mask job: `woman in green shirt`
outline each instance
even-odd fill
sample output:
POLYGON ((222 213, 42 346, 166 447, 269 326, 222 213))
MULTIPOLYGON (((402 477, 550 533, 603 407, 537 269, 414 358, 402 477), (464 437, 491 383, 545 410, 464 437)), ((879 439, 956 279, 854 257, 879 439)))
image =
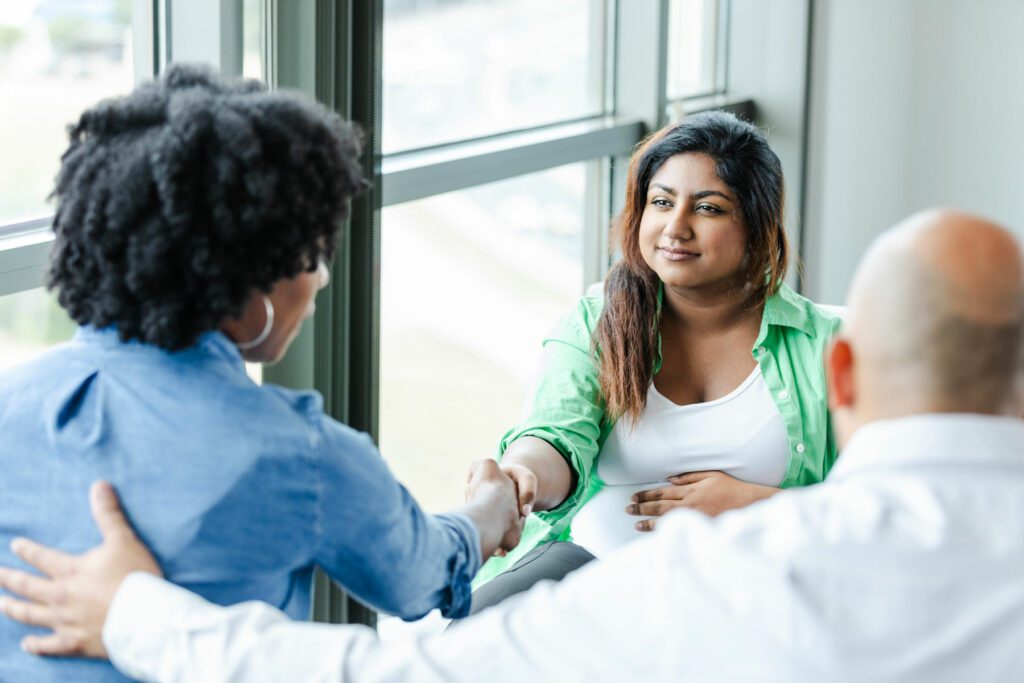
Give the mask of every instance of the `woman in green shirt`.
POLYGON ((783 284, 790 254, 784 228, 784 185, 781 164, 758 129, 725 112, 702 113, 660 130, 637 147, 630 164, 625 207, 614 232, 624 258, 609 271, 602 296, 583 298, 544 343, 542 373, 526 418, 504 436, 499 449, 500 466, 517 484, 523 514, 529 515, 520 545, 505 557, 492 558, 477 576, 477 586, 507 572, 474 594, 474 612, 530 585, 539 578, 554 578, 656 526, 658 516, 680 506, 714 514, 764 499, 782 488, 821 482, 837 457, 826 403, 823 352, 839 321, 783 284))

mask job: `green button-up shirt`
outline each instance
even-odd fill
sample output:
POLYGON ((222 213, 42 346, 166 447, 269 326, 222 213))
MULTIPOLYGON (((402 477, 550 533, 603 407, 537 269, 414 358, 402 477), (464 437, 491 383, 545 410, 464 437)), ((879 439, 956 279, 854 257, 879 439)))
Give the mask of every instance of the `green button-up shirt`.
MULTIPOLYGON (((513 441, 526 435, 544 439, 565 457, 577 475, 576 487, 558 508, 533 514, 528 518, 520 544, 504 557, 490 559, 478 574, 474 585, 481 585, 506 569, 539 544, 555 540, 571 540, 570 522, 577 511, 604 485, 597 475, 596 462, 602 447, 615 424, 607 415, 599 387, 599 366, 591 350, 591 342, 603 305, 603 297, 583 297, 544 342, 541 373, 527 416, 504 436, 499 446, 498 460, 513 441)), ((791 458, 781 488, 813 484, 822 481, 838 455, 831 433, 823 359, 825 348, 840 323, 839 317, 826 312, 784 284, 765 304, 760 330, 752 352, 786 426, 791 458)), ((661 340, 655 363, 655 374, 661 368, 661 340)))

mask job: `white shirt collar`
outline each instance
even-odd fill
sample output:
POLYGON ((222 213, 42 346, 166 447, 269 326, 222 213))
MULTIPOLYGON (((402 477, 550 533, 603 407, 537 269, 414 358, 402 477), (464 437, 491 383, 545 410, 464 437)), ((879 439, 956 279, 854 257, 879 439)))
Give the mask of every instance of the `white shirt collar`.
POLYGON ((856 431, 827 478, 832 483, 867 471, 882 469, 899 469, 924 465, 947 464, 964 466, 995 465, 1024 467, 1024 420, 1013 417, 945 413, 941 414, 927 414, 869 423, 856 431))

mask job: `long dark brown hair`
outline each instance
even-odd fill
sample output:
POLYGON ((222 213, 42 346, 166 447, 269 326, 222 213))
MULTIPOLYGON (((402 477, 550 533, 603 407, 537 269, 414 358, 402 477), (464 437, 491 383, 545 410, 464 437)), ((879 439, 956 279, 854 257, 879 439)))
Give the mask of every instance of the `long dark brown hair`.
POLYGON ((635 424, 645 410, 658 342, 657 296, 660 284, 658 276, 642 258, 638 236, 651 179, 669 157, 687 153, 706 154, 715 161, 718 176, 736 196, 747 239, 746 281, 750 287, 749 305, 761 306, 777 289, 787 270, 789 250, 784 224, 784 183, 781 163, 758 128, 723 111, 697 114, 657 131, 638 145, 630 161, 624 211, 617 217, 612 234, 613 247, 618 246, 624 257, 609 272, 605 281, 605 300, 594 340, 594 349, 600 360, 600 386, 610 420, 625 417, 635 424))

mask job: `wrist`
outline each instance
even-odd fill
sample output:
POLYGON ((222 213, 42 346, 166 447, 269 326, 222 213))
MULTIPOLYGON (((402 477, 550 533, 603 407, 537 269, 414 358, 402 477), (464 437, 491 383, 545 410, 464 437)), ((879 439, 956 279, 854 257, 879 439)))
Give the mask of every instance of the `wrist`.
POLYGON ((495 496, 481 495, 463 506, 459 512, 469 519, 476 529, 478 534, 482 557, 487 558, 499 547, 507 525, 503 515, 496 514, 502 504, 495 496))
POLYGON ((748 494, 749 499, 747 504, 752 504, 759 501, 764 500, 779 492, 781 489, 769 486, 752 484, 748 494))

